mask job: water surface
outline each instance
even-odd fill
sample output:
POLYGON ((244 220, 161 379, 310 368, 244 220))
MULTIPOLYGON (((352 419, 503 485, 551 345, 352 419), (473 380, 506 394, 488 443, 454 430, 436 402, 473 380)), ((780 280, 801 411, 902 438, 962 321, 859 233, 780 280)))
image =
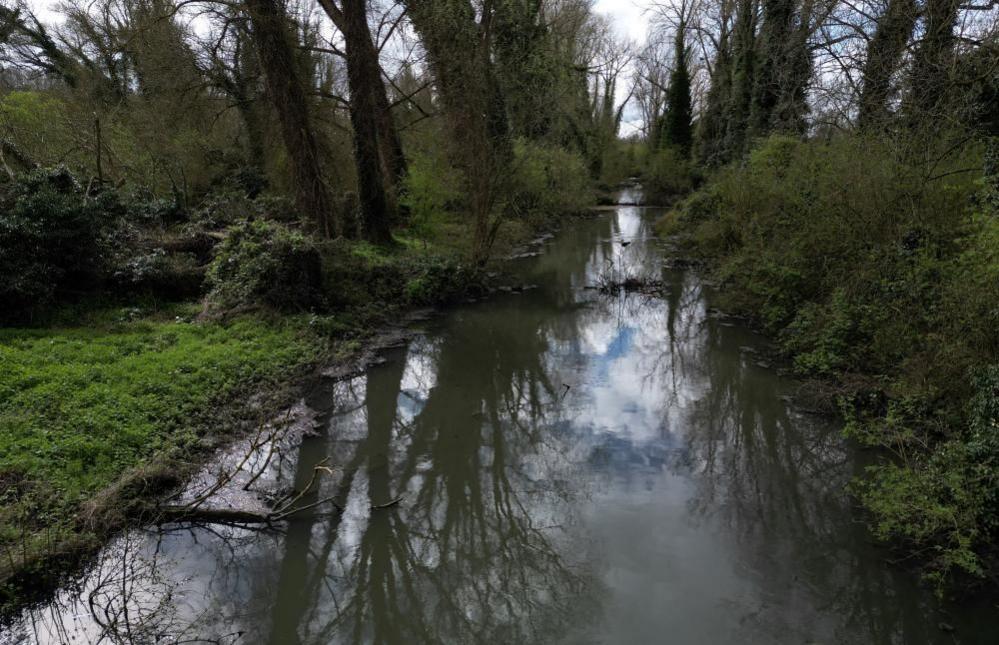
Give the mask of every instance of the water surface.
POLYGON ((887 553, 874 547, 843 491, 856 463, 835 422, 799 412, 792 403, 795 383, 782 379, 760 358, 764 342, 745 328, 711 312, 708 290, 693 272, 663 266, 663 250, 650 231, 655 211, 625 207, 570 225, 535 257, 516 261, 515 268, 534 289, 461 308, 428 325, 409 343, 385 354, 386 362, 351 380, 323 385, 306 399, 317 433, 270 460, 265 480, 271 487, 307 486, 317 464, 325 464, 320 488, 301 503, 333 498, 345 511, 323 504, 272 531, 216 526, 177 526, 133 532, 106 548, 91 572, 49 606, 31 611, 0 643, 197 642, 286 644, 355 643, 999 643, 999 616, 994 608, 940 609, 924 594, 912 576, 885 563, 887 553), (593 291, 591 285, 640 275, 665 281, 664 297, 593 291))

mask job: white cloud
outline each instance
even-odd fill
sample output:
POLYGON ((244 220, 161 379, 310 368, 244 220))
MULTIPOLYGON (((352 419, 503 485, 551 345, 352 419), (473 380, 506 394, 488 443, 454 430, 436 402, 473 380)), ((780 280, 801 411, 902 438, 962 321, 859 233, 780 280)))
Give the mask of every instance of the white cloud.
POLYGON ((598 0, 594 7, 595 11, 610 16, 621 33, 626 35, 637 43, 644 43, 647 37, 648 21, 645 11, 651 0, 598 0))

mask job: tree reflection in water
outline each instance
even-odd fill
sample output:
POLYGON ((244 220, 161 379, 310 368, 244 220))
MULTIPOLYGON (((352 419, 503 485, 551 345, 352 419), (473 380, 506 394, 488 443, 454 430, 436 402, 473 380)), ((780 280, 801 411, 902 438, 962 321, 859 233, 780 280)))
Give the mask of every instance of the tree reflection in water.
MULTIPOLYGON (((748 331, 708 314, 706 286, 691 273, 664 267, 646 215, 624 207, 614 216, 576 223, 542 255, 519 268, 539 289, 456 312, 360 378, 327 386, 311 396, 308 405, 324 412, 323 432, 302 442, 294 458, 276 460, 272 480, 302 490, 324 458, 336 468, 300 504, 333 497, 344 512, 314 509, 274 531, 189 526, 133 533, 106 550, 91 575, 49 607, 27 614, 13 642, 147 642, 161 640, 284 644, 465 642, 469 643, 644 642, 669 636, 679 642, 938 642, 935 618, 911 578, 882 564, 883 555, 871 550, 842 490, 855 462, 834 424, 797 413, 786 400, 793 386, 755 363, 762 342, 748 331), (660 278, 670 288, 661 300, 634 294, 604 297, 587 290, 608 268, 660 278)), ((974 616, 962 642, 976 642, 974 616)))

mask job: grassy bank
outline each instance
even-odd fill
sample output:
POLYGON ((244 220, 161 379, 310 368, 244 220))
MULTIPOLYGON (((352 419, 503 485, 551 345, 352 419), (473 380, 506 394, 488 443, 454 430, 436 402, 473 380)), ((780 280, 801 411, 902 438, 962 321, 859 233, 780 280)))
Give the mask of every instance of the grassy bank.
POLYGON ((994 176, 983 178, 983 147, 972 142, 956 148, 924 150, 915 158, 882 141, 847 135, 824 143, 773 138, 752 153, 746 162, 718 170, 705 185, 659 223, 662 234, 673 235, 706 264, 722 287, 726 308, 749 315, 774 338, 799 375, 823 379, 835 386, 851 437, 879 450, 882 457, 853 488, 870 513, 875 534, 904 550, 942 591, 957 578, 996 580, 997 560, 993 545, 999 529, 999 265, 999 237, 994 176))
MULTIPOLYGON (((183 484, 185 478, 218 449, 258 425, 297 396, 296 388, 315 365, 352 358, 376 330, 400 320, 407 310, 443 306, 485 296, 499 267, 470 264, 473 233, 467 197, 439 155, 412 159, 402 200, 406 215, 394 224, 391 243, 373 245, 352 234, 333 239, 313 232, 288 198, 277 192, 255 194, 222 183, 193 206, 104 183, 82 182, 65 167, 32 170, 0 182, 0 300, 6 305, 0 312, 0 614, 59 583, 64 572, 125 526, 149 520, 150 503, 183 484)), ((496 215, 491 257, 501 258, 569 215, 585 210, 595 200, 594 181, 578 153, 520 142, 514 147, 515 167, 496 215)), ((355 208, 346 195, 340 207, 348 214, 355 208)))
POLYGON ((96 312, 74 326, 33 329, 19 328, 0 330, 0 485, 0 582, 0 604, 10 606, 25 593, 60 575, 53 561, 73 561, 130 520, 128 508, 137 498, 156 495, 177 485, 198 459, 268 412, 303 374, 308 366, 325 359, 331 343, 311 330, 304 318, 242 317, 226 322, 193 323, 194 306, 175 306, 143 314, 131 309, 96 312))
MULTIPOLYGON (((20 240, 0 239, 12 248, 29 246, 35 237, 71 230, 73 239, 86 239, 94 260, 83 265, 71 255, 50 253, 41 258, 8 256, 13 272, 32 277, 57 268, 66 287, 22 279, 7 286, 22 295, 23 314, 0 333, 0 616, 49 589, 113 534, 131 524, 148 520, 149 504, 180 485, 212 452, 257 426, 298 395, 297 387, 315 366, 351 359, 375 330, 399 320, 408 309, 443 306, 488 294, 497 266, 471 267, 465 260, 471 232, 467 218, 433 203, 423 205, 414 222, 395 230, 395 244, 381 247, 357 240, 320 240, 272 216, 231 217, 220 207, 208 215, 169 225, 107 223, 112 235, 90 225, 96 220, 131 216, 115 202, 92 205, 74 189, 60 201, 50 196, 43 176, 25 191, 58 205, 45 212, 51 226, 45 229, 10 227, 20 240), (198 300, 170 302, 177 292, 194 293, 198 300), (43 299, 32 299, 36 285, 45 286, 43 299), (163 289, 184 281, 194 283, 182 289, 163 289), (122 230, 130 230, 125 246, 120 243, 122 230), (109 286, 127 287, 112 295, 109 286)), ((523 216, 509 219, 498 231, 493 256, 501 258, 574 210, 547 201, 548 213, 526 203, 523 216)), ((32 219, 37 219, 39 206, 31 204, 32 219)))
MULTIPOLYGON (((275 256, 274 249, 289 250, 266 236, 252 239, 253 263, 223 280, 209 271, 206 298, 200 302, 55 311, 43 326, 0 328, 0 563, 0 615, 60 582, 63 574, 121 528, 145 520, 149 503, 180 485, 211 453, 267 420, 298 395, 298 388, 314 367, 352 358, 377 328, 398 319, 406 309, 439 305, 486 293, 485 272, 468 269, 441 247, 402 243, 392 249, 340 242, 313 248, 311 241, 298 240, 316 254, 318 273, 303 291, 299 271, 271 271, 277 258, 302 257, 299 252, 275 256), (312 301, 311 311, 298 310, 304 296, 312 301), (279 302, 263 302, 280 294, 279 302)), ((506 244, 524 240, 532 229, 508 232, 506 244)), ((241 252, 224 243, 218 252, 222 262, 241 252)))

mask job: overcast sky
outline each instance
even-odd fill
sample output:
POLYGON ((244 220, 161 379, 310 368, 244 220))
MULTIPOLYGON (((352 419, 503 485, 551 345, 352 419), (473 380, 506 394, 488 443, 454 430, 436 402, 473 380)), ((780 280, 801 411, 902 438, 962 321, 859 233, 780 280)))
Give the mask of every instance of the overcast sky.
POLYGON ((611 16, 621 33, 640 43, 645 41, 647 28, 646 23, 646 18, 643 14, 644 8, 648 6, 650 0, 598 0, 595 5, 596 11, 611 16))
MULTIPOLYGON (((649 6, 651 0, 598 0, 595 4, 595 10, 610 16, 620 33, 627 36, 638 44, 642 44, 646 41, 647 33, 647 16, 644 9, 649 6)), ((621 135, 628 136, 640 130, 642 125, 641 114, 637 106, 633 102, 624 113, 621 135)), ((626 83, 619 83, 617 91, 620 100, 624 100, 629 90, 626 83)))

